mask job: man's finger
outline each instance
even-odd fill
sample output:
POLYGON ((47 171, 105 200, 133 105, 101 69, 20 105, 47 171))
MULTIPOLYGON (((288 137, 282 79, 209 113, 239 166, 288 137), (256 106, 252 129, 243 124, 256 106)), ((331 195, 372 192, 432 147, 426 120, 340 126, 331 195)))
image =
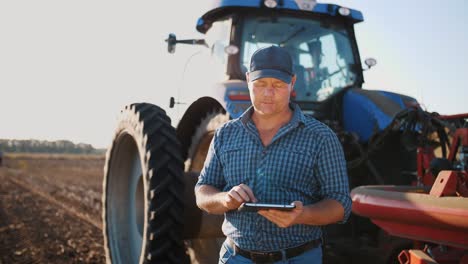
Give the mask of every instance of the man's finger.
POLYGON ((257 202, 257 200, 253 193, 252 189, 248 186, 244 184, 240 184, 239 186, 246 192, 249 197, 250 201, 255 202, 257 202))
POLYGON ((258 213, 259 214, 271 221, 273 220, 271 219, 270 218, 270 214, 269 216, 268 210, 259 210, 258 213))
POLYGON ((231 190, 228 194, 232 199, 237 201, 237 202, 241 203, 245 200, 239 195, 239 193, 234 190, 231 190))
POLYGON ((288 216, 284 214, 285 213, 279 210, 271 209, 269 210, 260 210, 259 213, 262 211, 264 211, 263 215, 262 213, 261 215, 270 217, 268 218, 270 219, 282 219, 288 216))
POLYGON ((236 186, 235 189, 239 195, 243 198, 243 200, 247 202, 252 201, 252 200, 247 191, 241 186, 236 186))
POLYGON ((279 219, 273 215, 267 210, 260 210, 257 212, 271 222, 279 226, 281 226, 281 219, 279 219))

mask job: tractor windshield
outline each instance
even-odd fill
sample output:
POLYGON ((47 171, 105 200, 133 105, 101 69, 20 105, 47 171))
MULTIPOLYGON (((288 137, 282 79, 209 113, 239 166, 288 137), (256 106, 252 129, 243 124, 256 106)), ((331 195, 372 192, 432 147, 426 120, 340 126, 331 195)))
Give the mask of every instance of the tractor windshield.
POLYGON ((325 100, 346 87, 353 85, 357 78, 355 62, 348 33, 344 26, 322 21, 289 17, 256 17, 252 16, 245 19, 242 35, 241 60, 241 68, 244 73, 249 67, 250 57, 257 49, 271 45, 276 45, 286 48, 290 53, 293 59, 295 73, 297 77, 295 88, 295 96, 294 101, 301 102, 319 102, 325 100))

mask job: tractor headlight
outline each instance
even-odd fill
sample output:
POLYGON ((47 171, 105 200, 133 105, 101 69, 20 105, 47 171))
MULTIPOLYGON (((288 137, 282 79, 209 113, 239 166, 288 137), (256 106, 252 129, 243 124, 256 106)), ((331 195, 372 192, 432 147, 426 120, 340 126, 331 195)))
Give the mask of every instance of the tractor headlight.
POLYGON ((276 0, 265 0, 264 3, 265 6, 269 8, 275 8, 278 4, 276 0))
POLYGON ((344 7, 340 7, 338 10, 339 14, 343 16, 349 16, 351 12, 350 9, 344 7))

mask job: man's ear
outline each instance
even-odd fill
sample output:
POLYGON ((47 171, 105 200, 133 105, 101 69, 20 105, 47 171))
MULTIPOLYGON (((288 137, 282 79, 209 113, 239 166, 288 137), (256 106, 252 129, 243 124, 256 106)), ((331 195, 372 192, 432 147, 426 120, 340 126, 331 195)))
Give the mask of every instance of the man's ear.
POLYGON ((291 80, 291 93, 294 89, 294 87, 296 80, 296 75, 293 75, 292 79, 291 80))
POLYGON ((246 80, 248 84, 249 82, 249 72, 246 72, 246 80))

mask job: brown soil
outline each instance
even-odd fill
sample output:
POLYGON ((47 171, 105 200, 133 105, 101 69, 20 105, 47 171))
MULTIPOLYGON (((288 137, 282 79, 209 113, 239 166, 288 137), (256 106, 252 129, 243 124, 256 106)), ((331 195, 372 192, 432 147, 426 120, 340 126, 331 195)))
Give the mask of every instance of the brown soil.
POLYGON ((30 155, 11 155, 4 158, 3 165, 0 169, 0 264, 16 263, 105 263, 101 225, 101 208, 102 170, 105 158, 101 156, 49 155, 30 155))
MULTIPOLYGON (((50 155, 29 155, 8 155, 4 157, 3 164, 0 168, 0 264, 24 263, 105 263, 101 218, 101 203, 104 156, 50 155)), ((349 263, 369 263, 364 260, 377 259, 373 252, 357 256, 353 249, 353 257, 360 259, 349 263)), ((336 255, 324 257, 324 263, 339 263, 343 256, 336 255)), ((218 250, 197 248, 197 252, 203 252, 209 257, 217 256, 218 250)), ((193 250, 189 249, 194 260, 193 250)), ((200 259, 206 255, 200 254, 200 259)), ((348 248, 355 248, 354 244, 348 248)), ((205 260, 198 263, 207 263, 205 260)))

